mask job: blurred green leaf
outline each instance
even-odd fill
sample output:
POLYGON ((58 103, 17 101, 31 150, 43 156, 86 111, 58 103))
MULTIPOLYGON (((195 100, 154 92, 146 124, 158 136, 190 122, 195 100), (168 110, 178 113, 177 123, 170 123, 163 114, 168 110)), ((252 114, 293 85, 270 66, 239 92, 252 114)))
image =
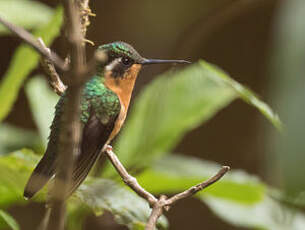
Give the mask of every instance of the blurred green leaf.
POLYGON ((269 157, 269 163, 266 168, 268 171, 272 171, 272 181, 280 182, 287 192, 290 197, 295 196, 299 202, 298 194, 305 191, 305 182, 303 176, 305 173, 304 161, 305 163, 305 147, 304 143, 305 131, 305 125, 304 121, 305 113, 305 80, 304 76, 305 68, 304 62, 305 58, 305 33, 304 29, 305 23, 304 17, 305 11, 305 0, 292 0, 283 2, 277 16, 277 21, 274 38, 275 47, 273 51, 272 68, 272 77, 270 85, 272 101, 274 102, 274 106, 278 108, 285 125, 285 131, 283 135, 279 135, 271 130, 269 130, 270 137, 267 152, 273 153, 269 157))
POLYGON ((200 62, 203 68, 208 69, 209 74, 207 75, 210 77, 216 79, 214 80, 219 80, 235 91, 240 98, 247 103, 253 106, 261 112, 278 130, 282 130, 282 124, 280 120, 278 115, 272 111, 272 109, 256 95, 253 91, 242 85, 233 79, 226 73, 218 67, 216 66, 203 61, 200 62), (220 79, 216 78, 221 78, 221 81, 220 79))
POLYGON ((161 155, 172 149, 181 139, 186 132, 198 126, 212 117, 217 112, 236 98, 236 94, 229 87, 223 87, 216 81, 209 78, 206 73, 205 69, 198 64, 195 64, 183 70, 164 74, 148 85, 136 99, 133 108, 128 117, 128 120, 116 145, 116 152, 124 165, 129 166, 133 164, 141 166, 141 161, 145 159, 144 163, 148 163, 157 156, 161 155))
POLYGON ((279 230, 303 230, 305 225, 305 216, 298 210, 293 209, 283 205, 276 201, 266 196, 262 201, 252 205, 238 204, 238 203, 213 197, 203 197, 201 198, 209 207, 212 211, 224 220, 236 226, 241 227, 247 227, 252 229, 279 230))
POLYGON ((23 190, 26 182, 36 163, 38 162, 39 156, 35 155, 31 150, 23 150, 17 151, 13 153, 5 155, 0 157, 0 207, 4 208, 17 202, 19 203, 25 201, 23 197, 23 190))
POLYGON ((87 206, 85 206, 82 202, 78 202, 74 199, 72 202, 68 202, 68 209, 66 227, 69 230, 83 230, 83 223, 85 219, 91 212, 90 213, 91 209, 87 206))
MULTIPOLYGON (((76 195, 86 204, 90 207, 95 211, 96 215, 101 215, 105 211, 109 211, 113 214, 116 221, 120 224, 126 225, 129 229, 133 230, 137 230, 144 229, 146 223, 147 223, 151 210, 147 202, 138 196, 132 191, 110 180, 102 179, 94 179, 87 184, 82 185, 77 191, 76 195)), ((163 215, 159 220, 157 225, 158 229, 166 229, 168 224, 166 219, 163 215)))
MULTIPOLYGON (((9 68, 3 79, 0 84, 0 122, 6 118, 12 107, 16 99, 21 86, 25 79, 32 70, 37 66, 39 59, 39 54, 27 45, 21 45, 17 50, 12 60, 9 68)), ((62 22, 62 10, 60 7, 56 12, 54 16, 48 24, 34 33, 35 37, 42 37, 46 45, 50 45, 54 39, 58 36, 62 22)))
POLYGON ((44 143, 45 148, 47 146, 48 138, 50 130, 50 126, 54 115, 55 108, 56 102, 57 104, 58 97, 48 86, 47 81, 40 77, 35 77, 28 82, 26 86, 26 93, 30 103, 31 111, 38 128, 41 137, 44 143))
MULTIPOLYGON (((204 161, 199 159, 176 155, 168 155, 155 162, 151 168, 145 171, 137 177, 140 184, 149 191, 156 194, 165 193, 175 193, 183 191, 194 185, 202 182, 215 175, 221 168, 221 166, 215 163, 204 161), (156 181, 159 183, 151 183, 156 181)), ((266 187, 257 177, 252 176, 241 170, 232 170, 219 181, 198 194, 198 196, 210 196, 217 197, 237 202, 239 203, 250 204, 256 203, 260 201, 265 197, 266 187)))
MULTIPOLYGON (((98 215, 102 214, 104 210, 112 213, 118 223, 123 224, 134 230, 143 229, 151 211, 146 201, 139 197, 125 186, 120 185, 113 181, 108 180, 88 178, 87 183, 82 185, 77 191, 75 195, 69 201, 69 219, 74 220, 78 217, 79 224, 88 211, 83 205, 78 205, 81 200, 83 202, 98 215), (76 196, 81 199, 75 199, 76 196)), ((39 159, 39 156, 28 150, 22 150, 0 157, 0 207, 5 208, 13 204, 25 202, 23 195, 23 190, 29 176, 39 159)), ((159 228, 162 229, 166 228, 167 224, 165 217, 161 217, 159 224, 159 228)), ((38 196, 35 196, 35 200, 40 201, 46 196, 40 192, 38 196)), ((70 222, 69 227, 73 227, 75 223, 70 222)))
POLYGON ((0 155, 18 150, 22 148, 29 148, 34 149, 38 152, 41 152, 43 148, 42 149, 42 144, 40 139, 38 135, 34 132, 20 128, 7 124, 1 124, 0 129, 0 155))
POLYGON ((277 127, 281 126, 278 117, 266 104, 260 100, 248 89, 239 84, 218 68, 203 61, 198 63, 190 66, 180 71, 172 71, 164 74, 148 85, 136 100, 128 118, 127 124, 123 130, 116 145, 115 151, 125 166, 129 166, 136 165, 137 167, 146 166, 154 159, 172 150, 185 134, 189 131, 205 122, 235 99, 239 97, 259 110, 277 127))
MULTIPOLYGON (((305 224, 305 217, 299 210, 290 208, 270 198, 268 194, 272 192, 256 177, 248 174, 240 170, 232 170, 219 181, 196 195, 200 200, 207 204, 214 213, 227 222, 236 226, 270 230, 300 230, 304 228, 305 224)), ((199 159, 182 156, 173 155, 169 155, 155 162, 151 168, 147 170, 138 177, 139 183, 150 192, 159 194, 166 193, 174 194, 182 191, 211 177, 219 170, 221 166, 211 162, 204 161, 199 159)), ((281 193, 276 195, 280 198, 281 193)))
MULTIPOLYGON (((48 23, 52 16, 53 10, 44 4, 37 1, 23 0, 0 0, 0 16, 4 18, 10 22, 16 25, 29 29, 38 28, 48 23)), ((0 35, 5 34, 9 32, 4 26, 0 25, 0 35)))
POLYGON ((6 226, 10 227, 13 230, 18 230, 20 229, 18 224, 12 216, 0 209, 0 224, 1 228, 2 226, 1 222, 3 221, 5 222, 6 226), (1 220, 2 218, 2 221, 1 220))

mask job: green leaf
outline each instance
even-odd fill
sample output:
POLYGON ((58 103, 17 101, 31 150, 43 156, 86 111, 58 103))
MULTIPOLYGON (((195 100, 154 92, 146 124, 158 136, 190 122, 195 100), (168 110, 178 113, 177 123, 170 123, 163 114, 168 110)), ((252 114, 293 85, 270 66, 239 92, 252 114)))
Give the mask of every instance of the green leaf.
POLYGON ((202 197, 202 201, 207 204, 212 211, 224 220, 236 226, 241 227, 247 227, 252 229, 277 230, 303 230, 305 225, 305 217, 303 213, 298 210, 293 209, 286 206, 266 196, 262 201, 252 205, 239 204, 234 202, 213 197, 202 197))
POLYGON ((251 91, 235 81, 222 71, 215 67, 203 61, 190 66, 180 71, 166 73, 148 85, 136 100, 128 118, 127 124, 121 134, 115 149, 121 161, 127 166, 135 165, 139 167, 148 165, 154 159, 171 151, 187 132, 204 123, 238 97, 257 108, 261 112, 278 127, 281 125, 277 115, 273 113, 271 109, 254 95, 251 91))
MULTIPOLYGON (((269 157, 269 161, 265 164, 267 171, 272 173, 272 181, 278 181, 284 188, 289 196, 295 196, 297 201, 300 193, 305 192, 305 182, 303 176, 305 173, 304 160, 305 162, 305 147, 304 143, 305 129, 304 116, 305 118, 305 81, 304 77, 305 67, 304 63, 305 57, 305 34, 304 27, 305 1, 301 0, 284 1, 277 15, 277 23, 275 28, 273 57, 272 62, 272 77, 270 80, 270 90, 272 100, 279 111, 285 125, 285 131, 282 136, 275 133, 271 130, 268 130, 270 135, 267 152, 273 153, 269 157)), ((263 131, 265 136, 266 130, 263 131)))
MULTIPOLYGON (((208 205, 211 210, 218 216, 229 223, 239 227, 248 227, 252 229, 281 230, 291 229, 292 230, 300 230, 304 228, 305 224, 305 217, 299 210, 290 208, 273 199, 268 196, 272 192, 256 177, 248 174, 240 170, 232 170, 216 183, 200 192, 195 196, 208 205)), ((137 177, 140 184, 150 192, 161 194, 168 193, 172 194, 180 192, 213 176, 219 170, 221 166, 213 163, 194 158, 174 155, 169 155, 155 162, 152 167, 137 177)))
POLYGON ((205 122, 209 119, 217 112, 236 98, 236 94, 229 87, 223 87, 216 81, 210 79, 200 65, 196 64, 181 71, 167 73, 159 77, 145 88, 145 89, 135 101, 133 109, 130 113, 128 120, 116 146, 120 160, 127 166, 133 165, 140 165, 143 158, 145 158, 145 163, 149 163, 156 156, 161 155, 170 150, 179 142, 185 133, 205 122))
POLYGON ((39 137, 35 132, 17 127, 7 124, 1 124, 0 129, 0 155, 3 154, 10 152, 15 151, 22 148, 29 148, 34 149, 38 152, 41 152, 43 148, 42 145, 41 141, 39 137))
POLYGON ((206 62, 202 61, 199 63, 203 66, 202 67, 208 70, 210 74, 208 75, 216 80, 218 79, 216 78, 221 78, 221 80, 219 79, 222 82, 235 91, 242 100, 258 109, 278 130, 282 130, 282 124, 280 120, 278 115, 272 111, 272 110, 266 103, 259 99, 259 97, 252 91, 246 87, 242 85, 233 79, 229 77, 226 73, 217 67, 206 62))
POLYGON ((13 230, 18 230, 20 229, 18 224, 12 216, 11 216, 7 213, 0 209, 0 224, 2 227, 1 221, 2 223, 1 218, 5 223, 5 224, 11 228, 13 230))
MULTIPOLYGON (((113 181, 100 179, 88 178, 87 183, 82 185, 77 191, 75 195, 69 201, 69 205, 68 214, 70 222, 67 226, 71 229, 75 229, 75 223, 71 222, 77 218, 79 226, 89 210, 83 206, 83 202, 80 206, 80 201, 84 202, 86 205, 98 215, 102 214, 106 210, 112 213, 118 223, 125 225, 134 230, 143 229, 147 221, 151 211, 146 201, 139 197, 132 191, 130 191, 124 184, 123 186, 113 181), (75 199, 75 196, 81 199, 75 199)), ((23 190, 29 176, 39 159, 39 156, 28 150, 22 150, 0 157, 0 207, 5 208, 13 204, 25 202, 23 195, 23 190)), ((163 216, 159 222, 158 227, 164 230, 167 226, 167 220, 163 216)), ((42 201, 45 195, 40 192, 35 198, 36 201, 42 201)))
MULTIPOLYGON (((132 191, 128 190, 126 186, 122 187, 122 186, 110 180, 102 179, 93 179, 87 184, 83 185, 77 190, 76 195, 78 197, 86 204, 95 211, 96 215, 101 215, 105 211, 109 211, 113 214, 116 221, 120 224, 126 225, 129 229, 134 230, 144 229, 151 211, 147 202, 138 196, 132 191)), ((157 225, 158 229, 163 229, 167 228, 167 220, 163 215, 159 220, 157 225)))
MULTIPOLYGON (((194 158, 176 155, 168 155, 155 162, 152 167, 145 171, 137 177, 138 180, 141 185, 150 192, 157 194, 163 193, 177 193, 185 190, 215 175, 222 167, 218 164, 194 158), (152 183, 153 181, 157 181, 157 183, 152 183)), ((266 187, 257 177, 250 175, 243 171, 239 170, 231 170, 219 181, 198 194, 198 196, 210 196, 229 200, 245 204, 251 204, 259 202, 265 197, 266 187)))
MULTIPOLYGON (((37 66, 39 59, 39 55, 33 49, 26 45, 21 45, 17 50, 12 60, 9 68, 3 79, 0 84, 0 122, 6 118, 12 107, 18 95, 19 90, 28 74, 37 66)), ((46 45, 50 45, 54 39, 58 36, 62 22, 62 10, 63 9, 59 8, 50 22, 45 26, 34 33, 35 37, 42 37, 46 45)))
POLYGON ((25 150, 26 149, 9 154, 0 157, 0 207, 7 207, 12 204, 17 203, 15 202, 21 203, 25 201, 23 197, 23 190, 27 180, 34 167, 38 161, 39 157, 31 152, 33 151, 25 150))
POLYGON ((50 128, 53 117, 56 103, 57 103, 58 97, 48 86, 47 81, 40 77, 35 77, 28 82, 26 86, 26 93, 30 103, 31 111, 38 128, 41 137, 44 143, 45 148, 47 145, 50 128))
MULTIPOLYGON (((51 18, 54 11, 49 7, 37 1, 21 0, 0 0, 0 16, 4 18, 8 21, 16 25, 29 29, 38 28, 47 24, 51 18)), ((0 35, 5 34, 9 32, 4 26, 0 25, 0 35)))

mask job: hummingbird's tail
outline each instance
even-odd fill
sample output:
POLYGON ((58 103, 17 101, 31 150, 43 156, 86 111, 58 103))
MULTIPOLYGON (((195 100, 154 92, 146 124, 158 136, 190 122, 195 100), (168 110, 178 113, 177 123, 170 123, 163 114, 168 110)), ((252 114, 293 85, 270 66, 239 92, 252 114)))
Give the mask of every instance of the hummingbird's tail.
POLYGON ((24 190, 24 198, 29 199, 35 195, 51 178, 54 175, 55 171, 55 158, 53 154, 52 154, 47 150, 43 157, 38 164, 32 173, 30 177, 24 190))

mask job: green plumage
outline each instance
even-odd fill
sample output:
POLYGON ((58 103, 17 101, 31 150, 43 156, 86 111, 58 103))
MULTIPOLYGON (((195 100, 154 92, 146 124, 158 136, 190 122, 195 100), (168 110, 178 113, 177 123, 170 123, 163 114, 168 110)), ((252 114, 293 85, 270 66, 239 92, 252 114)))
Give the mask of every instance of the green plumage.
POLYGON ((85 86, 82 97, 81 102, 81 120, 84 124, 88 121, 90 114, 90 108, 94 109, 95 113, 99 120, 104 124, 108 123, 110 118, 117 115, 120 111, 120 104, 119 99, 116 94, 107 88, 104 84, 104 78, 100 76, 94 76, 85 86))
MULTIPOLYGON (((97 75, 92 77, 91 80, 86 83, 82 93, 80 106, 81 112, 80 118, 83 128, 83 132, 82 141, 79 152, 75 158, 74 168, 72 178, 70 193, 74 191, 86 177, 107 141, 113 129, 121 108, 118 96, 104 85, 105 79, 103 75, 105 70, 102 68, 97 75)), ((54 118, 51 127, 51 132, 49 137, 49 141, 46 152, 34 170, 25 188, 24 195, 26 198, 30 198, 46 184, 55 173, 59 153, 58 150, 59 135, 61 131, 61 119, 66 99, 66 93, 59 100, 57 104, 54 118)), ((129 45, 122 42, 109 43, 98 48, 108 53, 108 64, 110 64, 114 59, 124 57, 128 55, 137 57, 141 56, 129 45)), ((97 67, 98 71, 101 68, 97 67)))
MULTIPOLYGON (((82 143, 80 148, 80 152, 76 158, 72 178, 72 185, 70 191, 73 192, 85 178, 98 157, 103 146, 108 139, 113 128, 116 119, 120 111, 120 101, 116 94, 109 89, 104 84, 104 77, 101 75, 95 75, 91 80, 86 83, 82 94, 80 107, 81 111, 80 119, 83 127, 83 134, 82 143)), ((48 146, 44 156, 35 169, 26 187, 24 196, 29 198, 33 196, 37 191, 41 189, 48 180, 54 175, 58 158, 58 141, 61 128, 61 117, 63 113, 64 104, 66 100, 66 93, 59 100, 56 106, 55 116, 51 126, 51 131, 48 146), (39 180, 35 179, 39 176, 39 180)))
MULTIPOLYGON (((111 117, 115 117, 119 114, 120 110, 120 104, 119 99, 116 94, 107 88, 104 84, 104 77, 101 75, 95 75, 91 80, 86 83, 82 93, 80 109, 81 109, 81 113, 80 117, 81 121, 84 126, 88 121, 92 112, 94 112, 97 117, 102 123, 106 125, 109 121, 111 117)), ((60 119, 62 115, 65 101, 66 101, 66 93, 62 96, 61 96, 55 108, 55 116, 51 126, 51 133, 49 139, 50 142, 53 142, 51 148, 56 147, 55 141, 60 131, 60 119)))

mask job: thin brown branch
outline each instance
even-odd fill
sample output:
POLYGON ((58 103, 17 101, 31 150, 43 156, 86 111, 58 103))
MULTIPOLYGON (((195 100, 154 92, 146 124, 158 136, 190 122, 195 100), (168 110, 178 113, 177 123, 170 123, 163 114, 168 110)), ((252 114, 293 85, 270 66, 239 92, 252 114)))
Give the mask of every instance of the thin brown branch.
POLYGON ((91 41, 84 38, 86 38, 87 29, 90 24, 89 16, 95 16, 95 14, 93 14, 89 6, 89 0, 77 0, 77 2, 80 14, 81 24, 81 32, 83 35, 84 41, 91 44, 92 45, 94 45, 95 44, 91 41))
POLYGON ((62 116, 61 123, 62 127, 59 138, 58 151, 61 152, 57 167, 54 183, 54 187, 51 191, 51 215, 47 230, 63 230, 64 228, 65 213, 66 209, 65 202, 70 186, 74 161, 74 156, 77 156, 81 139, 80 110, 80 103, 82 88, 83 88, 82 79, 86 63, 85 56, 85 48, 83 44, 83 35, 81 32, 81 26, 78 6, 75 1, 67 0, 63 0, 65 16, 65 26, 70 58, 70 67, 69 71, 65 72, 65 77, 68 88, 66 91, 66 101, 64 105, 64 112, 62 116))
POLYGON ((154 203, 153 209, 149 218, 149 220, 145 228, 145 230, 154 230, 156 226, 159 217, 163 214, 164 210, 168 211, 172 205, 178 201, 192 196, 198 192, 201 191, 209 186, 213 184, 223 177, 230 169, 231 168, 227 166, 223 166, 222 168, 217 174, 206 181, 203 182, 190 188, 183 192, 177 194, 167 199, 163 194, 155 205, 154 203))
POLYGON ((231 168, 227 166, 223 166, 216 175, 205 181, 188 189, 169 198, 162 194, 158 200, 155 196, 150 193, 143 188, 141 186, 133 176, 129 175, 127 171, 119 160, 115 153, 112 151, 112 147, 110 145, 106 145, 103 150, 103 151, 107 156, 110 161, 124 182, 128 186, 141 197, 145 199, 149 204, 152 209, 152 211, 147 224, 144 230, 154 230, 159 217, 163 214, 164 210, 168 211, 172 205, 173 205, 178 201, 192 196, 198 192, 201 191, 221 179, 231 168))
MULTIPOLYGON (((86 42, 95 45, 90 40, 85 39, 87 28, 90 25, 89 16, 96 16, 91 11, 89 7, 89 0, 77 0, 77 4, 79 13, 80 23, 80 31, 83 37, 83 41, 82 43, 83 47, 78 47, 84 54, 84 46, 86 42)), ((50 77, 49 82, 51 86, 56 93, 61 96, 66 89, 66 87, 61 80, 52 62, 48 58, 43 58, 42 63, 48 76, 50 77)), ((100 52, 102 51, 97 51, 92 59, 83 69, 79 70, 81 76, 80 77, 81 81, 80 84, 82 84, 88 80, 92 75, 96 69, 96 65, 98 62, 101 66, 105 62, 107 58, 107 54, 100 52)), ((38 40, 41 46, 49 52, 51 51, 48 49, 40 38, 38 40)), ((74 34, 72 41, 75 37, 80 38, 79 34, 74 34)), ((77 18, 77 15, 74 15, 72 19, 77 18)), ((80 44, 79 40, 77 44, 80 44)), ((85 63, 85 60, 81 61, 85 63)), ((69 62, 71 61, 69 57, 69 62)), ((82 56, 85 57, 85 55, 82 56)))
POLYGON ((129 175, 127 171, 119 160, 118 158, 112 150, 112 146, 108 145, 104 147, 104 151, 112 164, 115 168, 123 180, 125 184, 129 186, 132 189, 141 197, 148 201, 148 202, 152 208, 157 202, 159 200, 156 198, 150 193, 140 186, 136 179, 130 175, 129 175))
MULTIPOLYGON (((79 74, 83 73, 85 69, 85 65, 86 61, 85 56, 85 49, 83 43, 84 37, 81 30, 82 27, 80 21, 80 14, 78 6, 74 1, 68 0, 63 0, 66 24, 67 39, 70 52, 71 63, 70 63, 72 71, 69 73, 74 74, 73 71, 79 74)), ((74 85, 74 84, 78 85, 81 80, 81 78, 78 79, 75 77, 72 78, 70 84, 74 85)))
POLYGON ((230 167, 228 166, 223 166, 221 170, 215 175, 209 179, 199 184, 194 186, 183 192, 177 194, 166 200, 166 205, 169 206, 173 205, 173 204, 182 199, 184 199, 192 196, 198 192, 204 189, 213 184, 223 177, 230 169, 230 167))
POLYGON ((151 214, 146 225, 145 230, 154 230, 156 226, 156 224, 159 218, 163 213, 163 209, 167 198, 165 195, 161 195, 159 200, 154 204, 151 214))
MULTIPOLYGON (((64 85, 59 76, 57 72, 53 63, 47 58, 42 58, 41 61, 43 67, 47 75, 50 78, 49 81, 48 81, 55 92, 57 94, 60 96, 62 96, 65 91, 67 87, 64 85)), ((50 49, 46 47, 46 46, 41 38, 38 38, 38 42, 40 43, 41 47, 47 50, 47 52, 51 53, 50 49)))
POLYGON ((2 24, 13 33, 23 41, 30 45, 31 46, 38 52, 42 55, 51 60, 54 65, 63 71, 67 71, 67 67, 62 59, 55 53, 51 51, 48 52, 45 48, 42 48, 37 39, 31 34, 27 31, 22 28, 15 25, 7 21, 1 17, 0 18, 0 23, 2 24))

